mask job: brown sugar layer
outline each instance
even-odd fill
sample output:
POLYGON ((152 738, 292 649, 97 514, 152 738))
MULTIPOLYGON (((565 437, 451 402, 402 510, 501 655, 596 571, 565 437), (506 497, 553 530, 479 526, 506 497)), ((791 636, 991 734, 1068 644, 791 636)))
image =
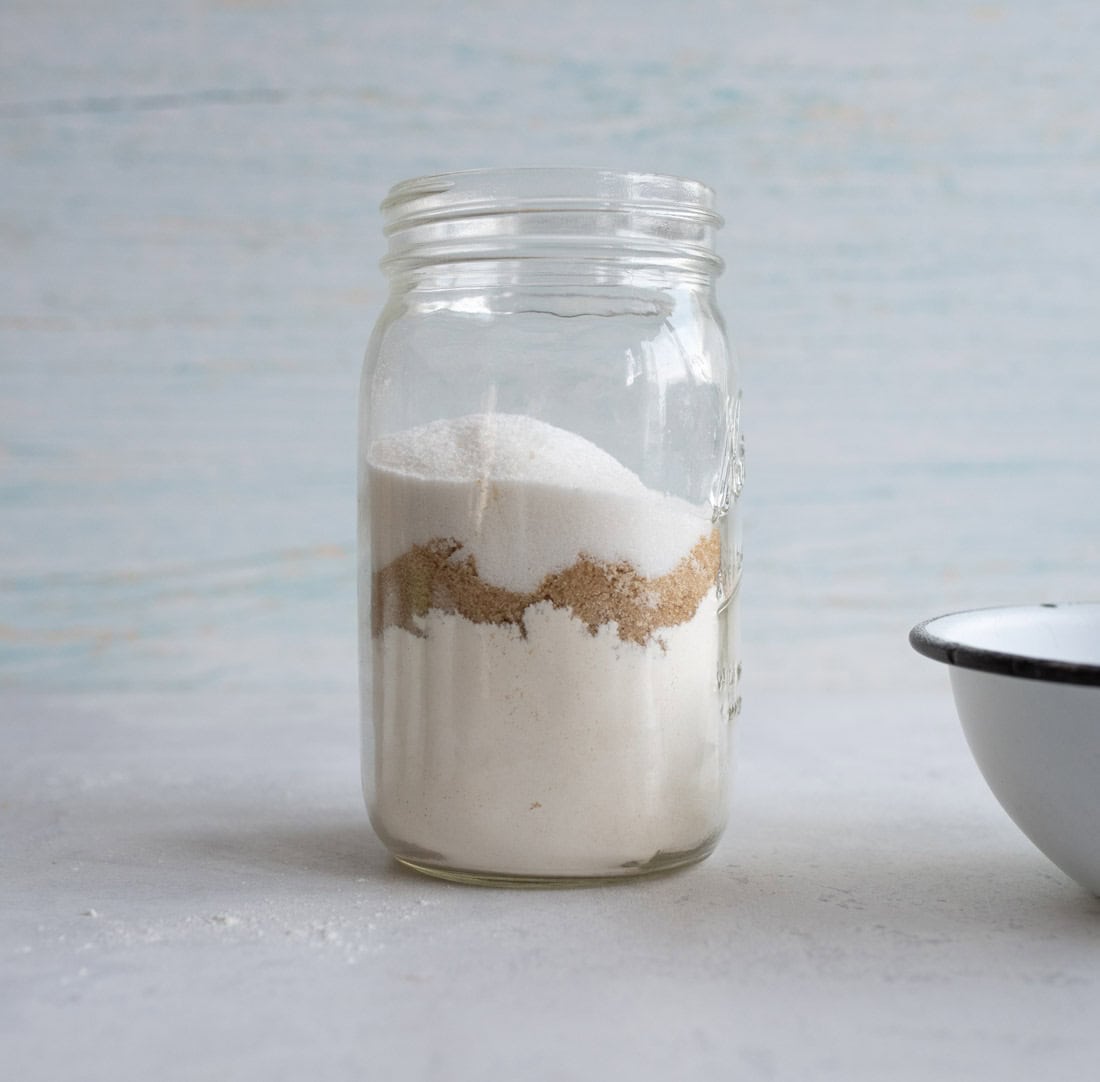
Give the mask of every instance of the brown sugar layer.
POLYGON ((646 646, 658 630, 690 621, 717 578, 720 554, 719 532, 712 528, 668 574, 651 578, 643 576, 628 562, 605 563, 583 554, 567 569, 545 576, 536 589, 528 593, 512 591, 486 583, 480 578, 473 555, 461 556, 462 544, 453 539, 437 539, 413 547, 373 576, 372 632, 377 636, 388 626, 397 626, 414 634, 423 635, 415 621, 432 609, 458 614, 475 623, 516 625, 525 638, 524 614, 530 606, 547 600, 556 608, 568 609, 594 635, 602 625, 616 622, 620 639, 646 646))

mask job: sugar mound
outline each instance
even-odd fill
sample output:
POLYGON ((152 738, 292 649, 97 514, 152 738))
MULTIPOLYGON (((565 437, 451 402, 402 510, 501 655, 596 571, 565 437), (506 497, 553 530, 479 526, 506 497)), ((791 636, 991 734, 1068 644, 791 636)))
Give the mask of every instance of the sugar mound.
POLYGON ((641 479, 611 455, 579 435, 528 416, 511 414, 485 413, 441 420, 374 441, 370 456, 373 465, 425 480, 442 481, 519 481, 624 493, 641 493, 647 490, 641 479))
POLYGON ((482 580, 515 591, 532 590, 545 576, 568 568, 582 554, 607 563, 625 561, 646 578, 667 574, 711 527, 708 513, 680 499, 649 489, 632 470, 582 436, 527 416, 487 412, 438 421, 377 439, 369 449, 372 563, 378 570, 414 547, 440 539, 452 539, 462 546, 461 557, 474 556, 482 580))

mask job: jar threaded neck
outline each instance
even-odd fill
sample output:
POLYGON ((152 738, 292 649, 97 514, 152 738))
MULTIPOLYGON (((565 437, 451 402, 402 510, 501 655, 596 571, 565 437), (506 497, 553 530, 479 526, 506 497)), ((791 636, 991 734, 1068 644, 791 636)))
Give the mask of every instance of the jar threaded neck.
POLYGON ((417 178, 394 185, 381 207, 390 249, 381 264, 390 275, 397 275, 433 265, 492 260, 580 261, 679 272, 692 277, 714 278, 724 266, 714 250, 714 234, 723 223, 715 208, 714 191, 697 181, 666 175, 574 168, 482 169, 417 178))

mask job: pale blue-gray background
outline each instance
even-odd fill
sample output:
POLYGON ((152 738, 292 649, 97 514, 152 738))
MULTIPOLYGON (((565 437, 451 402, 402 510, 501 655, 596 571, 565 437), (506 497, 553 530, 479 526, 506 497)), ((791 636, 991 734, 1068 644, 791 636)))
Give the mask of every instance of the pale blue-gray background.
POLYGON ((1082 2, 484 2, 244 0, 0 0, 0 1063, 18 1082, 333 1079, 562 1082, 571 1079, 954 1080, 1090 1078, 1100 1058, 1100 904, 1062 876, 1004 817, 970 761, 941 668, 908 650, 907 628, 922 616, 970 605, 1100 596, 1100 307, 1100 6, 1082 2), (727 219, 721 299, 743 356, 748 442, 745 713, 730 829, 712 858, 686 873, 613 889, 560 892, 475 891, 400 873, 368 829, 358 788, 353 550, 356 393, 360 356, 383 296, 378 200, 401 177, 455 167, 563 162, 688 173, 715 185, 727 219))
POLYGON ((1100 597, 1099 414, 1100 410, 1100 9, 1085 3, 509 3, 5 2, 0 13, 0 685, 18 688, 353 688, 354 403, 361 352, 384 292, 378 202, 393 181, 424 172, 488 165, 559 163, 687 173, 716 187, 726 219, 720 296, 743 360, 749 454, 745 615, 747 687, 928 687, 943 675, 907 650, 904 633, 918 618, 948 609, 1003 602, 1100 597))

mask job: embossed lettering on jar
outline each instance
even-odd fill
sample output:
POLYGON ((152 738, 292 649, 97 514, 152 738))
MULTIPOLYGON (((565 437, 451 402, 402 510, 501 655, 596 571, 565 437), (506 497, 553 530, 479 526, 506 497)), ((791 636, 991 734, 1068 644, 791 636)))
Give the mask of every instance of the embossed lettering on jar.
POLYGON ((476 171, 425 178, 397 185, 384 203, 391 296, 374 330, 363 373, 360 429, 360 641, 364 789, 374 829, 398 860, 427 873, 474 882, 560 882, 623 877, 675 867, 707 856, 725 827, 739 672, 737 601, 741 569, 738 499, 742 480, 739 392, 725 332, 714 302, 716 212, 710 188, 675 177, 570 169, 476 171))

